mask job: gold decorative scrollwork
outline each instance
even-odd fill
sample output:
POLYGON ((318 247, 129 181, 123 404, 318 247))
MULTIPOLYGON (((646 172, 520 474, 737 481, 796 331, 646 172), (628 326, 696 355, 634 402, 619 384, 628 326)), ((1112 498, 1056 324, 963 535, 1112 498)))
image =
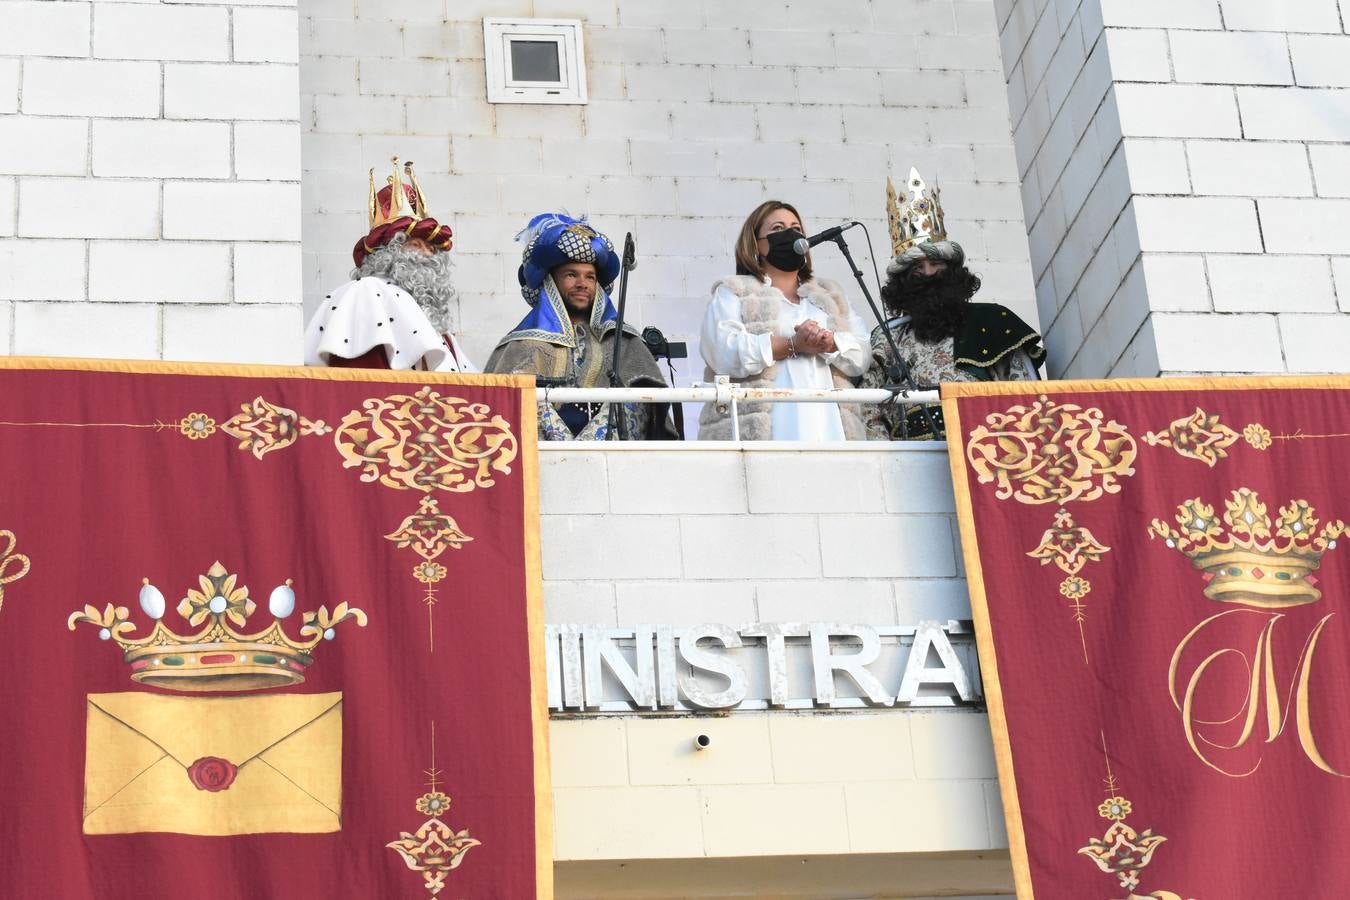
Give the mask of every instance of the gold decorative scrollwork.
POLYGON ((465 492, 494 485, 493 472, 509 473, 518 452, 518 444, 510 424, 502 416, 493 414, 487 405, 453 397, 443 397, 430 387, 423 387, 412 395, 395 395, 365 400, 361 409, 346 413, 333 436, 347 468, 361 468, 361 480, 401 490, 465 492))
POLYGON ((458 549, 473 538, 463 533, 452 517, 440 512, 437 500, 426 495, 420 502, 418 512, 405 518, 395 531, 385 536, 387 540, 394 541, 398 548, 411 548, 425 561, 429 562, 437 558, 448 548, 458 549))
POLYGON ((409 869, 422 874, 426 890, 434 897, 444 889, 448 873, 462 863, 467 852, 482 842, 470 836, 468 829, 454 830, 441 819, 450 809, 451 797, 437 789, 443 772, 435 766, 435 724, 433 720, 431 729, 432 749, 431 767, 424 771, 430 789, 415 801, 416 812, 430 817, 413 832, 401 832, 398 840, 389 842, 385 846, 396 851, 409 869))
MULTIPOLYGON (((1140 871, 1149 864, 1156 848, 1167 839, 1149 829, 1138 832, 1122 820, 1116 820, 1101 838, 1092 838, 1087 846, 1080 848, 1078 852, 1087 856, 1104 872, 1115 875, 1123 888, 1131 890, 1139 884, 1140 871)), ((1113 798, 1121 801, 1125 798, 1113 798)))
POLYGON ((31 565, 29 558, 25 555, 16 553, 17 539, 15 533, 9 530, 0 530, 0 610, 3 606, 5 585, 12 583, 24 577, 30 569, 31 565))
MULTIPOLYGON (((401 832, 399 839, 385 845, 398 853, 409 869, 422 874, 426 890, 434 896, 444 889, 447 874, 462 863, 466 852, 482 842, 469 836, 467 829, 456 832, 437 817, 427 819, 414 833, 401 832)), ((418 800, 419 810, 429 799, 444 798, 443 794, 427 794, 418 800)))
POLYGON ((1015 405, 1004 412, 991 414, 968 435, 967 458, 980 483, 997 483, 996 496, 1000 499, 1013 498, 1024 504, 1066 503, 1074 500, 1089 501, 1120 490, 1119 479, 1132 475, 1138 445, 1124 426, 1113 420, 1104 422, 1102 410, 1054 401, 1042 394, 1031 406, 1015 405))
POLYGON ((261 459, 268 453, 291 446, 301 435, 321 435, 329 433, 332 429, 321 420, 311 421, 292 410, 271 403, 258 396, 250 403, 241 404, 240 411, 220 426, 221 431, 239 440, 239 448, 249 450, 256 458, 261 459))
POLYGON ((1128 900, 1143 900, 1150 897, 1159 900, 1182 900, 1181 896, 1170 891, 1160 890, 1144 895, 1136 895, 1133 890, 1139 886, 1141 873, 1149 865, 1156 850, 1168 839, 1149 828, 1139 832, 1124 821, 1133 813, 1133 803, 1119 794, 1117 781, 1111 769, 1103 731, 1102 745, 1106 761, 1106 776, 1104 783, 1108 797, 1096 807, 1098 814, 1112 823, 1101 838, 1092 837, 1088 844, 1077 851, 1090 859, 1104 872, 1115 876, 1122 887, 1130 892, 1128 900))
POLYGON ((1055 401, 1042 394, 1034 402, 987 415, 984 423, 974 428, 967 438, 966 457, 980 484, 996 484, 996 498, 1032 505, 1061 503, 1052 526, 1044 531, 1039 545, 1026 554, 1046 565, 1053 562, 1068 576, 1059 584, 1059 593, 1069 600, 1072 617, 1078 628, 1085 665, 1089 660, 1084 627, 1088 613, 1084 599, 1092 588, 1088 579, 1077 574, 1087 562, 1099 561, 1110 548, 1099 542, 1087 528, 1079 525, 1062 505, 1074 501, 1088 502, 1121 491, 1120 480, 1134 474, 1133 463, 1137 455, 1137 444, 1124 425, 1105 418, 1103 410, 1055 401))
POLYGON ((1227 457, 1227 448, 1238 440, 1238 433, 1220 422, 1218 414, 1210 414, 1197 407, 1192 415, 1172 421, 1165 431, 1144 433, 1144 440, 1151 446, 1170 447, 1181 456, 1201 461, 1211 468, 1221 459, 1227 457))
POLYGON ((1042 565, 1055 564, 1067 575, 1076 575, 1086 563, 1099 561, 1110 548, 1100 543, 1086 527, 1076 525, 1072 516, 1066 509, 1060 509, 1056 514, 1053 526, 1045 531, 1038 546, 1026 555, 1040 560, 1042 565))
POLYGON ((423 560, 412 569, 413 577, 424 586, 424 602, 429 608, 437 602, 437 584, 448 576, 447 567, 434 561, 447 549, 459 549, 473 538, 463 532, 452 517, 440 512, 438 501, 430 496, 422 496, 418 512, 405 518, 395 531, 384 536, 399 548, 410 548, 423 560))

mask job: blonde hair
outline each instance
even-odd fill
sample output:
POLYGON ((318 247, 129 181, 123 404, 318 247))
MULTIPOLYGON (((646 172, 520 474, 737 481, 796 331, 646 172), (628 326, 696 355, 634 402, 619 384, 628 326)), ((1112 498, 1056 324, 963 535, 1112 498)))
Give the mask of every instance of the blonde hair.
MULTIPOLYGON (((796 216, 800 224, 801 216, 794 206, 786 202, 775 200, 769 200, 762 203, 752 211, 743 224, 735 244, 734 252, 737 274, 753 276, 762 279, 767 275, 757 249, 759 230, 769 215, 779 210, 785 210, 796 216)), ((804 265, 798 272, 799 282, 805 282, 812 278, 812 263, 809 251, 804 265)))

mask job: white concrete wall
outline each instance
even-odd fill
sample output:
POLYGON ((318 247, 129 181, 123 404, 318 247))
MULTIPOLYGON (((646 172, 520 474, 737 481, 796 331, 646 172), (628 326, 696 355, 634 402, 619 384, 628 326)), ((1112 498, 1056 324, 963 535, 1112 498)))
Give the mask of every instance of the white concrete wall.
POLYGON ((1135 285, 1128 277, 1138 258, 1137 238, 1129 203, 1130 189, 1120 145, 1121 134, 1099 1, 999 0, 997 5, 1003 65, 1006 75, 1041 324, 1045 333, 1051 377, 1103 376, 1109 374, 1149 374, 1119 366, 1147 312, 1135 285))
MULTIPOLYGON (((798 620, 897 624, 970 616, 960 557, 945 446, 924 444, 808 449, 769 444, 746 450, 692 443, 677 450, 598 446, 546 446, 541 452, 541 520, 547 621, 558 624, 727 623, 798 620)), ((554 719, 552 730, 557 856, 560 861, 691 859, 787 855, 983 853, 1006 847, 987 718, 969 711, 885 711, 838 714, 745 713, 691 717, 598 717, 554 719), (691 743, 698 732, 714 737, 711 750, 695 753, 691 743)))
POLYGON ((0 353, 296 363, 301 360, 298 18, 294 0, 251 2, 90 2, 6 0, 0 8, 0 353))
MULTIPOLYGON (((1035 309, 991 0, 786 2, 728 3, 717 0, 418 0, 301 0, 304 104, 305 295, 310 306, 349 275, 352 244, 365 233, 367 167, 383 173, 393 153, 415 161, 433 213, 453 227, 460 294, 457 324, 472 356, 480 361, 526 311, 515 278, 521 248, 511 239, 532 214, 556 208, 589 213, 594 223, 617 240, 632 229, 642 261, 632 281, 630 318, 661 327, 672 339, 694 339, 713 279, 732 272, 731 243, 746 214, 761 200, 775 196, 798 204, 810 228, 854 217, 869 224, 881 267, 888 256, 884 187, 887 174, 904 179, 911 164, 942 185, 952 231, 965 245, 986 286, 980 297, 1007 303, 1034 323, 1035 309), (590 103, 586 106, 489 105, 485 99, 481 18, 486 14, 584 19, 590 103)), ((852 282, 834 248, 815 254, 822 275, 852 282)), ((871 277, 865 240, 854 231, 853 253, 871 277)))
POLYGON ((1345 368, 1343 347, 1350 334, 1350 182, 1345 178, 1350 130, 1350 38, 1336 0, 1158 2, 1003 0, 999 20, 1041 315, 1051 352, 1051 373, 1071 378, 1204 372, 1336 372, 1345 368))

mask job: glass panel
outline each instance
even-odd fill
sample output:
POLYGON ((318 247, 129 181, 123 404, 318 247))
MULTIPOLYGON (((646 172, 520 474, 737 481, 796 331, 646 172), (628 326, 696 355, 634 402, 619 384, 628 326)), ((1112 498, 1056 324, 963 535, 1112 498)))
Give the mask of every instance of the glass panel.
POLYGON ((547 41, 515 40, 509 40, 512 68, 511 81, 560 82, 560 49, 557 42, 547 41))

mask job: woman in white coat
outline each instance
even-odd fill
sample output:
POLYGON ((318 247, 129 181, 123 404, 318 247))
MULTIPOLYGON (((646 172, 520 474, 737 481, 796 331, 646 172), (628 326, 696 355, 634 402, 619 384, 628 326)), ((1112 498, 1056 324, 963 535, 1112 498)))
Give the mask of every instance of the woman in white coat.
MULTIPOLYGON (((866 329, 835 282, 812 277, 810 254, 798 254, 792 245, 805 234, 796 208, 780 201, 767 201, 754 210, 743 225, 735 247, 736 275, 716 281, 701 329, 700 350, 707 367, 706 380, 722 374, 745 386, 824 389, 852 387, 852 379, 864 373, 871 362, 866 329)), ((739 404, 739 433, 742 440, 834 441, 867 437, 856 404, 748 402, 739 404)), ((713 404, 706 404, 700 417, 700 439, 731 439, 730 413, 719 413, 713 404)))

